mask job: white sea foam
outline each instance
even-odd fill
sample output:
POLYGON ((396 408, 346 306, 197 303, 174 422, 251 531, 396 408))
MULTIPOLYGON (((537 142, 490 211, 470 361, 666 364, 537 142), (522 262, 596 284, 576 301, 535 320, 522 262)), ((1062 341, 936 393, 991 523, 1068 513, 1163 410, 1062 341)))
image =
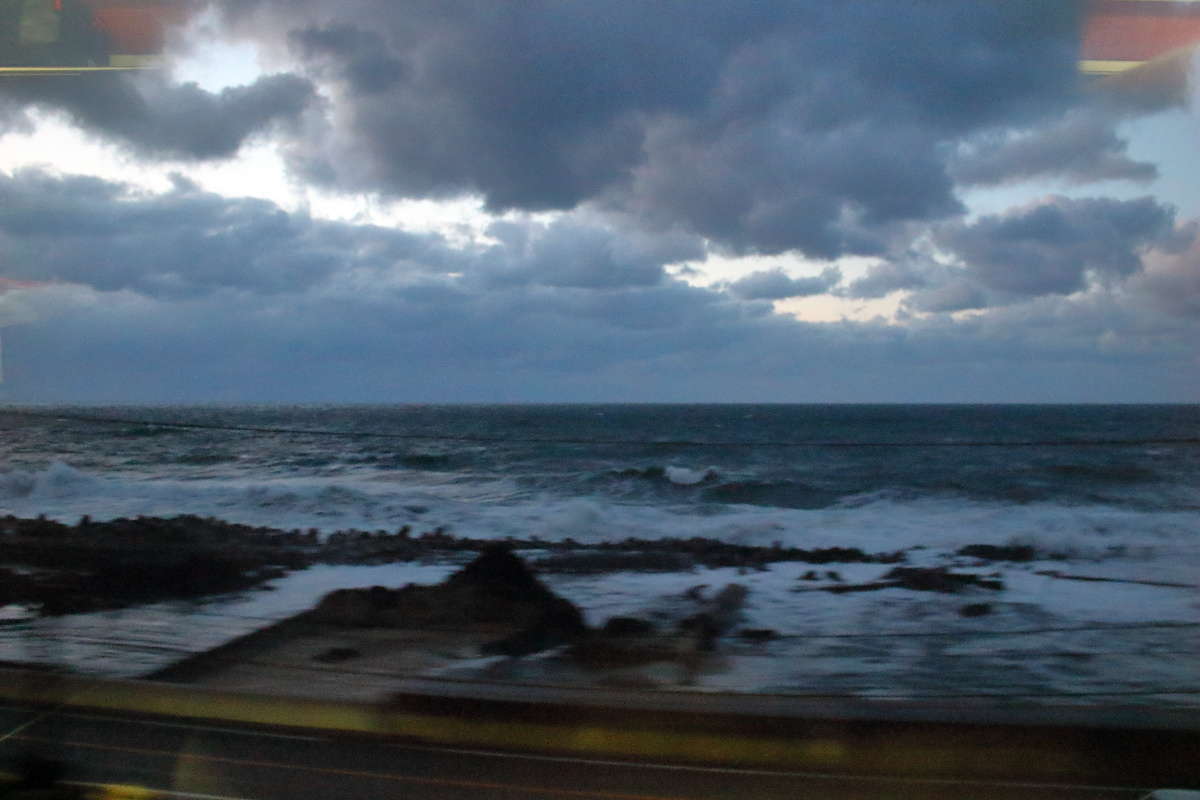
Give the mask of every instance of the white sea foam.
POLYGON ((715 479, 719 474, 713 466, 706 469, 693 469, 685 467, 669 465, 665 469, 665 474, 669 481, 674 484, 684 486, 696 485, 708 480, 715 479))
POLYGON ((44 505, 94 491, 99 483, 96 478, 59 461, 54 461, 45 470, 38 472, 15 470, 0 473, 0 502, 25 500, 44 505))
POLYGON ((136 474, 95 474, 56 462, 43 471, 0 471, 0 513, 29 517, 40 515, 72 523, 85 513, 98 520, 141 515, 162 516, 194 514, 254 525, 322 530, 395 528, 405 524, 443 526, 455 533, 480 538, 529 537, 590 542, 616 539, 702 536, 740 544, 815 547, 845 546, 871 551, 890 551, 921 546, 951 550, 972 543, 1023 544, 1076 559, 1100 559, 1119 549, 1129 559, 1173 569, 1178 558, 1200 549, 1195 533, 1200 514, 1189 511, 1144 511, 1100 505, 1006 504, 955 498, 900 499, 885 493, 819 509, 797 509, 747 505, 707 506, 620 501, 601 495, 575 496, 516 491, 504 481, 468 481, 459 476, 436 480, 426 473, 357 476, 349 475, 263 478, 158 479, 136 474))

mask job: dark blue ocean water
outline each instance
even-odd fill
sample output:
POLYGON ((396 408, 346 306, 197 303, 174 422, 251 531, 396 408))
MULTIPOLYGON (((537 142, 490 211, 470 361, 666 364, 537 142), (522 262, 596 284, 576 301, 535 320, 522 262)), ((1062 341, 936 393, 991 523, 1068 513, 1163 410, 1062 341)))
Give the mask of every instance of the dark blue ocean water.
POLYGON ((963 510, 1042 509, 1048 520, 1085 509, 1147 515, 1200 513, 1200 406, 652 405, 420 406, 74 408, 36 410, 40 416, 0 413, 0 511, 55 516, 202 513, 283 527, 389 527, 421 521, 470 528, 462 533, 509 535, 532 523, 541 534, 596 537, 596 515, 610 515, 615 526, 634 526, 639 534, 681 535, 691 518, 709 534, 722 535, 719 518, 734 523, 728 533, 738 534, 746 520, 766 514, 780 524, 820 521, 813 513, 921 510, 932 505, 963 510), (161 427, 153 423, 195 424, 200 429, 161 427))

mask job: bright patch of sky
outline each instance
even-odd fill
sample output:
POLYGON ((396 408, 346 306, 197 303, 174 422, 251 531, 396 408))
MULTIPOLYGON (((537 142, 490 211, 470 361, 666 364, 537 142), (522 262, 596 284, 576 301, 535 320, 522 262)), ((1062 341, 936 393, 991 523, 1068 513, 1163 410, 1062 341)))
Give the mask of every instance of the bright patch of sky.
POLYGON ((1137 160, 1144 160, 1158 165, 1159 176, 1151 185, 1143 187, 1129 184, 1104 184, 1103 191, 1113 196, 1151 194, 1178 207, 1181 217, 1188 218, 1200 215, 1200 194, 1196 191, 1200 183, 1200 160, 1196 156, 1200 143, 1200 113, 1194 100, 1189 107, 1167 111, 1151 117, 1126 123, 1122 132, 1129 140, 1130 155, 1137 160))
POLYGON ((173 79, 178 82, 193 82, 210 93, 224 89, 248 84, 264 74, 258 47, 248 40, 234 41, 221 38, 215 14, 210 9, 193 18, 173 39, 169 46, 167 65, 173 79))

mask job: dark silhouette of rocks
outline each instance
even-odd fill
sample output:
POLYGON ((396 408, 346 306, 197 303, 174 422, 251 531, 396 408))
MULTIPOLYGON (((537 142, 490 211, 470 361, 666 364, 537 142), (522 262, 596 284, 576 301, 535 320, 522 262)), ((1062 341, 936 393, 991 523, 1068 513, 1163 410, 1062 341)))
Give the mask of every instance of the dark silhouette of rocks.
POLYGON ((380 587, 338 590, 326 595, 309 615, 310 621, 340 626, 411 628, 458 628, 476 625, 498 625, 513 631, 509 635, 484 646, 484 654, 523 655, 573 641, 588 632, 582 614, 575 605, 546 588, 506 544, 494 544, 440 584, 429 586, 410 584, 397 590, 380 587))
POLYGON ((970 573, 952 573, 944 567, 931 568, 909 567, 897 567, 884 574, 884 578, 896 581, 904 588, 920 591, 931 591, 949 593, 955 593, 969 587, 977 587, 1000 591, 1005 588, 1002 581, 970 573))
POLYGON ((964 617, 978 617, 987 615, 992 612, 992 606, 988 603, 975 603, 962 606, 959 610, 959 614, 964 617))
POLYGON ((693 605, 694 611, 666 630, 638 617, 616 617, 609 619, 601 630, 594 632, 568 647, 563 655, 580 667, 591 669, 620 669, 655 663, 673 663, 681 672, 681 683, 690 683, 710 652, 715 650, 719 638, 729 632, 740 620, 748 590, 740 584, 730 584, 710 598, 705 595, 706 584, 692 587, 677 598, 693 605))
POLYGON ((4 570, 0 577, 0 603, 38 606, 42 614, 53 615, 119 607, 171 598, 187 598, 248 589, 303 563, 269 545, 251 541, 236 547, 231 536, 219 526, 192 525, 190 520, 152 520, 144 518, 97 523, 85 518, 75 527, 42 519, 22 520, 10 517, 0 521, 0 540, 7 563, 35 569, 33 573, 4 570))
POLYGON ((977 558, 982 560, 993 561, 1027 562, 1032 561, 1037 557, 1037 551, 1030 545, 1010 545, 1002 546, 983 544, 973 544, 962 547, 957 551, 957 555, 977 558))
POLYGON ((815 564, 844 563, 881 563, 888 564, 903 563, 906 559, 904 551, 870 554, 856 548, 833 547, 811 549, 782 547, 778 542, 769 547, 733 544, 703 537, 680 538, 666 537, 653 540, 630 537, 622 540, 598 543, 590 546, 599 551, 620 551, 646 553, 663 552, 688 555, 699 565, 707 567, 753 567, 782 562, 801 562, 815 564))
POLYGON ((315 661, 332 664, 345 662, 361 656, 361 652, 354 648, 346 647, 333 647, 321 652, 312 658, 315 661))
MULTIPOLYGON (((186 515, 170 518, 141 517, 98 522, 85 514, 75 526, 45 519, 0 518, 0 541, 7 569, 0 568, 0 602, 25 605, 49 615, 125 607, 129 605, 247 590, 288 572, 315 564, 382 564, 425 559, 460 559, 464 553, 483 553, 497 544, 494 540, 455 536, 441 527, 417 534, 406 525, 394 531, 335 531, 323 537, 315 530, 282 530, 186 515)), ((855 548, 790 549, 777 542, 769 547, 737 545, 701 537, 621 540, 586 544, 569 539, 547 541, 532 537, 503 541, 507 549, 539 552, 538 567, 548 571, 589 574, 622 570, 685 571, 697 566, 765 569, 769 564, 792 561, 816 564, 847 563, 903 563, 904 552, 869 554, 855 548)), ((364 605, 362 597, 349 596, 330 601, 330 609, 342 602, 342 617, 361 618, 390 613, 389 608, 364 605)))
POLYGON ((665 552, 607 552, 585 551, 558 553, 536 560, 533 565, 540 573, 597 574, 620 571, 655 572, 678 572, 692 570, 696 563, 688 554, 665 552))
POLYGON ((773 629, 767 628, 763 629, 745 628, 738 631, 737 634, 743 640, 756 643, 765 642, 780 638, 779 632, 773 629))
POLYGON ((879 590, 890 588, 902 588, 917 591, 929 591, 945 593, 957 593, 969 588, 980 588, 992 590, 1002 590, 1006 587, 1001 580, 972 573, 952 573, 945 567, 897 567, 884 574, 880 580, 859 584, 842 584, 799 590, 804 591, 820 590, 835 593, 844 593, 879 590))
POLYGON ((572 662, 589 669, 617 669, 659 662, 672 662, 680 659, 681 654, 675 643, 664 639, 654 638, 646 640, 638 638, 588 637, 574 644, 566 651, 566 655, 572 662))
POLYGON ((716 649, 716 640, 731 629, 741 617, 742 611, 748 590, 740 584, 728 584, 698 613, 688 617, 680 623, 680 631, 695 638, 695 650, 707 652, 716 649))
POLYGON ((645 636, 655 633, 657 628, 653 623, 639 618, 626 616, 618 616, 607 619, 602 629, 604 635, 614 637, 645 636))

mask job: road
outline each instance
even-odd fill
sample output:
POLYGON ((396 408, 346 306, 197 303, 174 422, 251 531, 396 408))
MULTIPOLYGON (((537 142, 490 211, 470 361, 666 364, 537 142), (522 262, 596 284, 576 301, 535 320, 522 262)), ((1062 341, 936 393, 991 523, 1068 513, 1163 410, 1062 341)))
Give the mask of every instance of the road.
POLYGON ((48 709, 11 704, 0 707, 0 759, 7 763, 30 751, 67 762, 71 781, 136 784, 182 798, 267 800, 389 798, 559 798, 577 800, 679 800, 828 798, 832 800, 897 798, 974 800, 1048 798, 1139 798, 1146 790, 1134 787, 1070 786, 979 781, 965 782, 719 768, 425 746, 399 740, 221 723, 207 724, 168 717, 48 709))

